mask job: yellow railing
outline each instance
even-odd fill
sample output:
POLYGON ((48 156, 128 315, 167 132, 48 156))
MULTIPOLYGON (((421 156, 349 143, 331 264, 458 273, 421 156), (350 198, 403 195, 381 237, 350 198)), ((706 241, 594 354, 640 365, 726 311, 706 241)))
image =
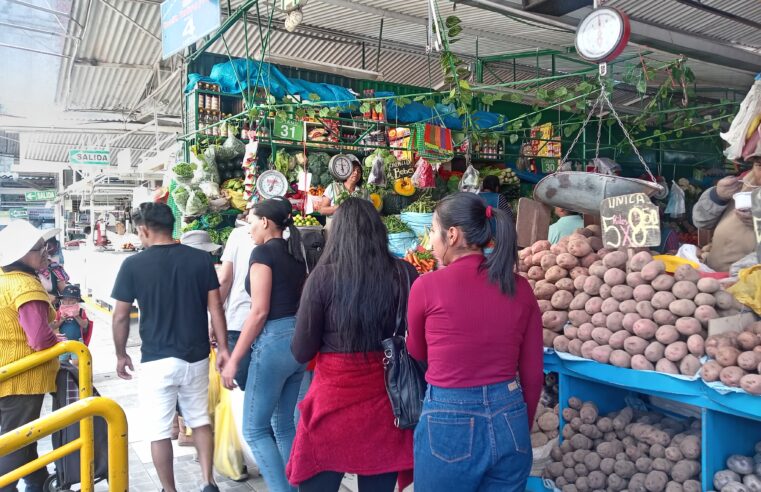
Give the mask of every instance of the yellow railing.
POLYGON ((80 437, 25 465, 0 477, 0 489, 5 486, 52 462, 80 450, 81 492, 91 492, 94 487, 94 455, 93 416, 103 417, 108 425, 108 471, 109 491, 127 491, 128 485, 127 452, 127 423, 125 414, 119 405, 110 399, 99 397, 92 398, 92 360, 89 350, 83 343, 75 341, 65 341, 45 350, 37 352, 0 368, 0 382, 11 378, 54 359, 65 353, 73 353, 78 355, 79 363, 79 401, 23 426, 0 436, 0 456, 10 453, 79 421, 80 427, 80 437))

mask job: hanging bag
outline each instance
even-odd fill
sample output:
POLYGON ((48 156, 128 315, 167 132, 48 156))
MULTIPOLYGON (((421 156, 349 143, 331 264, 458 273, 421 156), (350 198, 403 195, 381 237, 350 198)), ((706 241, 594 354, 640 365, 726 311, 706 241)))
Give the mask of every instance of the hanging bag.
POLYGON ((400 280, 400 293, 396 319, 396 329, 393 336, 382 341, 384 353, 384 374, 386 387, 395 419, 394 424, 401 429, 410 429, 415 427, 419 420, 422 410, 423 401, 427 387, 425 379, 425 366, 411 357, 407 350, 405 337, 407 329, 406 312, 405 290, 409 294, 410 282, 409 273, 397 263, 400 280))

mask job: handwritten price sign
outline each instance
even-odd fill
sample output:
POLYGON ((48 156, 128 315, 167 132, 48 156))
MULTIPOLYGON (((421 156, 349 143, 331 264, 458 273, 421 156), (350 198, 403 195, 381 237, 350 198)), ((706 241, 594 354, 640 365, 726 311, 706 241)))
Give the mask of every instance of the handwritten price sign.
POLYGON ((401 160, 391 164, 390 169, 391 178, 394 180, 407 177, 412 177, 414 173, 414 169, 412 165, 409 161, 401 160))
POLYGON ((754 190, 751 196, 752 200, 752 206, 751 210, 753 218, 753 221, 757 244, 757 255, 760 262, 761 262, 761 188, 754 190))
POLYGON ((606 248, 637 248, 657 246, 661 243, 659 211, 658 207, 651 202, 647 195, 639 193, 604 199, 601 208, 601 218, 603 233, 603 241, 606 248))

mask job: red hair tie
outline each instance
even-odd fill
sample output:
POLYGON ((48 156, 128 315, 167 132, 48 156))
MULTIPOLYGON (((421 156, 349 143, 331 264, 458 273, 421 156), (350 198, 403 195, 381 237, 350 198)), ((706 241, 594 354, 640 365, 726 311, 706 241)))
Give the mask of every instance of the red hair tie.
POLYGON ((485 214, 487 219, 491 219, 493 214, 492 213, 493 208, 490 205, 486 207, 486 209, 485 214))

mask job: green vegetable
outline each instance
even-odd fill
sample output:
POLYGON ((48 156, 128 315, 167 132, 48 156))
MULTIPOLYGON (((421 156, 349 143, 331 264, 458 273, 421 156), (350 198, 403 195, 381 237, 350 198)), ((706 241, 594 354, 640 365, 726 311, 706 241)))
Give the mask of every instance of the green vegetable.
POLYGON ((212 213, 205 216, 205 221, 209 229, 216 229, 222 224, 223 220, 222 216, 218 213, 212 213))
POLYGON ((188 188, 184 186, 180 186, 172 192, 172 198, 178 208, 182 212, 184 212, 189 198, 190 193, 188 188))
POLYGON ((230 235, 234 229, 233 227, 225 227, 219 231, 219 238, 220 242, 217 244, 220 244, 225 245, 228 240, 230 235))
POLYGON ((386 227, 389 234, 403 233, 406 232, 412 232, 410 228, 396 215, 390 215, 382 218, 383 222, 386 227))
POLYGON ((433 213, 436 206, 436 202, 432 199, 430 193, 424 193, 421 197, 403 210, 403 212, 420 213, 433 213))
POLYGON ((182 228, 183 233, 187 232, 201 229, 201 223, 200 221, 196 219, 189 223, 184 225, 182 228))
POLYGON ((192 179, 195 171, 197 167, 193 164, 183 162, 176 165, 172 168, 173 173, 180 179, 192 179))

